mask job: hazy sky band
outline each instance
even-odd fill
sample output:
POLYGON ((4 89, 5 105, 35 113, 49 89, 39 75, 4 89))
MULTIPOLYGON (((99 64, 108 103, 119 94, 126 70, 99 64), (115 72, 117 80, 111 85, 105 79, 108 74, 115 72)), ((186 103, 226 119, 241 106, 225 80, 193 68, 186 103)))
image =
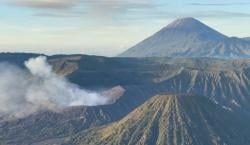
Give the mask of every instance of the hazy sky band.
POLYGON ((157 31, 161 28, 165 26, 176 18, 183 17, 194 17, 199 19, 220 31, 230 36, 235 35, 235 36, 244 37, 250 36, 250 30, 248 25, 250 24, 250 11, 249 13, 250 2, 245 0, 189 0, 185 1, 181 0, 174 1, 166 0, 139 0, 135 1, 129 0, 35 0, 2 0, 0 3, 0 14, 1 18, 0 22, 0 40, 0 51, 25 51, 47 53, 51 54, 64 52, 65 53, 83 53, 92 54, 113 56, 119 53, 157 31))

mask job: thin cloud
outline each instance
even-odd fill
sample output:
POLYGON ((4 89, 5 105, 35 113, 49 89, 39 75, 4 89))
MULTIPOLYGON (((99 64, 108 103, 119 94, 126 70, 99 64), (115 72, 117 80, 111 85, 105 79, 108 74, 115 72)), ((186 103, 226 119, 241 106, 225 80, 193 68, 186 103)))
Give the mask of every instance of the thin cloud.
POLYGON ((87 7, 98 8, 99 10, 108 9, 114 10, 115 9, 120 9, 135 8, 133 7, 140 8, 150 7, 152 1, 150 0, 139 0, 135 1, 129 0, 5 0, 9 3, 8 4, 21 7, 33 8, 40 9, 66 9, 71 8, 75 6, 83 7, 87 7))
POLYGON ((151 9, 155 7, 153 0, 136 0, 138 1, 130 0, 6 0, 6 1, 10 6, 14 6, 24 8, 30 8, 34 9, 32 16, 45 17, 75 17, 88 16, 98 18, 102 17, 105 18, 112 17, 117 15, 126 14, 129 10, 134 9, 138 10, 147 9, 151 9), (37 8, 40 11, 36 11, 37 8))
POLYGON ((40 9, 67 9, 72 7, 76 5, 79 1, 80 0, 7 0, 8 4, 15 6, 31 8, 40 9))
POLYGON ((89 13, 104 14, 117 14, 121 13, 126 12, 130 9, 146 9, 154 7, 152 0, 139 0, 135 1, 129 0, 90 0, 81 0, 81 3, 86 6, 87 6, 87 9, 91 12, 89 13))
POLYGON ((238 17, 236 18, 243 17, 250 17, 250 13, 233 12, 224 11, 205 11, 201 12, 197 12, 196 14, 193 14, 197 16, 195 17, 200 17, 207 18, 205 17, 209 18, 211 17, 218 18, 223 18, 238 17))
POLYGON ((250 3, 250 2, 239 2, 237 3, 188 3, 188 5, 199 6, 227 6, 242 5, 249 5, 250 3))
POLYGON ((77 12, 63 13, 49 12, 39 12, 41 13, 36 13, 31 16, 42 17, 48 17, 63 18, 76 18, 80 17, 85 14, 87 13, 81 12, 77 12))

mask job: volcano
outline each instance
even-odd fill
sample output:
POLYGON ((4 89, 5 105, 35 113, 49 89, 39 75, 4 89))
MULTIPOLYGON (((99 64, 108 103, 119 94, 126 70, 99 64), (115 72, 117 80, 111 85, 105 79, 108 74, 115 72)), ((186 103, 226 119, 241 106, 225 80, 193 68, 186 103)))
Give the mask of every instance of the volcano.
POLYGON ((249 129, 247 119, 240 119, 237 114, 228 110, 201 96, 189 95, 157 95, 149 100, 129 114, 126 117, 119 121, 109 125, 84 131, 71 138, 71 141, 66 144, 69 145, 94 145, 98 144, 105 145, 142 145, 202 145, 223 145, 244 144, 248 144, 250 140, 247 135, 249 133, 249 129))
POLYGON ((229 37, 211 28, 198 20, 191 18, 181 18, 183 19, 178 19, 168 25, 152 36, 148 38, 131 48, 119 55, 121 57, 183 57, 205 57, 228 58, 245 58, 250 57, 250 41, 242 38, 233 37, 229 37))

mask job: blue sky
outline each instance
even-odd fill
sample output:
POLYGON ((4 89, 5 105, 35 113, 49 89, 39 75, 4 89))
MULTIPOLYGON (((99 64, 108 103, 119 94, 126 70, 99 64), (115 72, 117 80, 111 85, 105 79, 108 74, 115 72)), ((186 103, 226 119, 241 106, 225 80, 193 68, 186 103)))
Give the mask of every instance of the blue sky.
POLYGON ((194 17, 204 22, 219 31, 229 36, 250 37, 250 0, 177 0, 173 1, 167 0, 0 0, 0 52, 34 52, 50 54, 63 53, 69 54, 76 53, 93 54, 97 55, 114 56, 120 53, 126 49, 154 33, 175 19, 183 17, 194 17))

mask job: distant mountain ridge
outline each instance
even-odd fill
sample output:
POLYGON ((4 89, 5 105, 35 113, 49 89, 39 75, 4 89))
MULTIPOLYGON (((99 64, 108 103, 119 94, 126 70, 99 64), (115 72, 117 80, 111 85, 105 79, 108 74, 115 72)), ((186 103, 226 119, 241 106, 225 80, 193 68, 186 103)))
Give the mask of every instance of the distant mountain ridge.
POLYGON ((193 18, 181 18, 183 19, 178 19, 168 25, 152 36, 146 39, 119 55, 121 57, 183 57, 205 57, 228 58, 245 58, 250 57, 250 43, 247 39, 243 39, 235 37, 229 37, 213 29, 199 21, 193 18))

